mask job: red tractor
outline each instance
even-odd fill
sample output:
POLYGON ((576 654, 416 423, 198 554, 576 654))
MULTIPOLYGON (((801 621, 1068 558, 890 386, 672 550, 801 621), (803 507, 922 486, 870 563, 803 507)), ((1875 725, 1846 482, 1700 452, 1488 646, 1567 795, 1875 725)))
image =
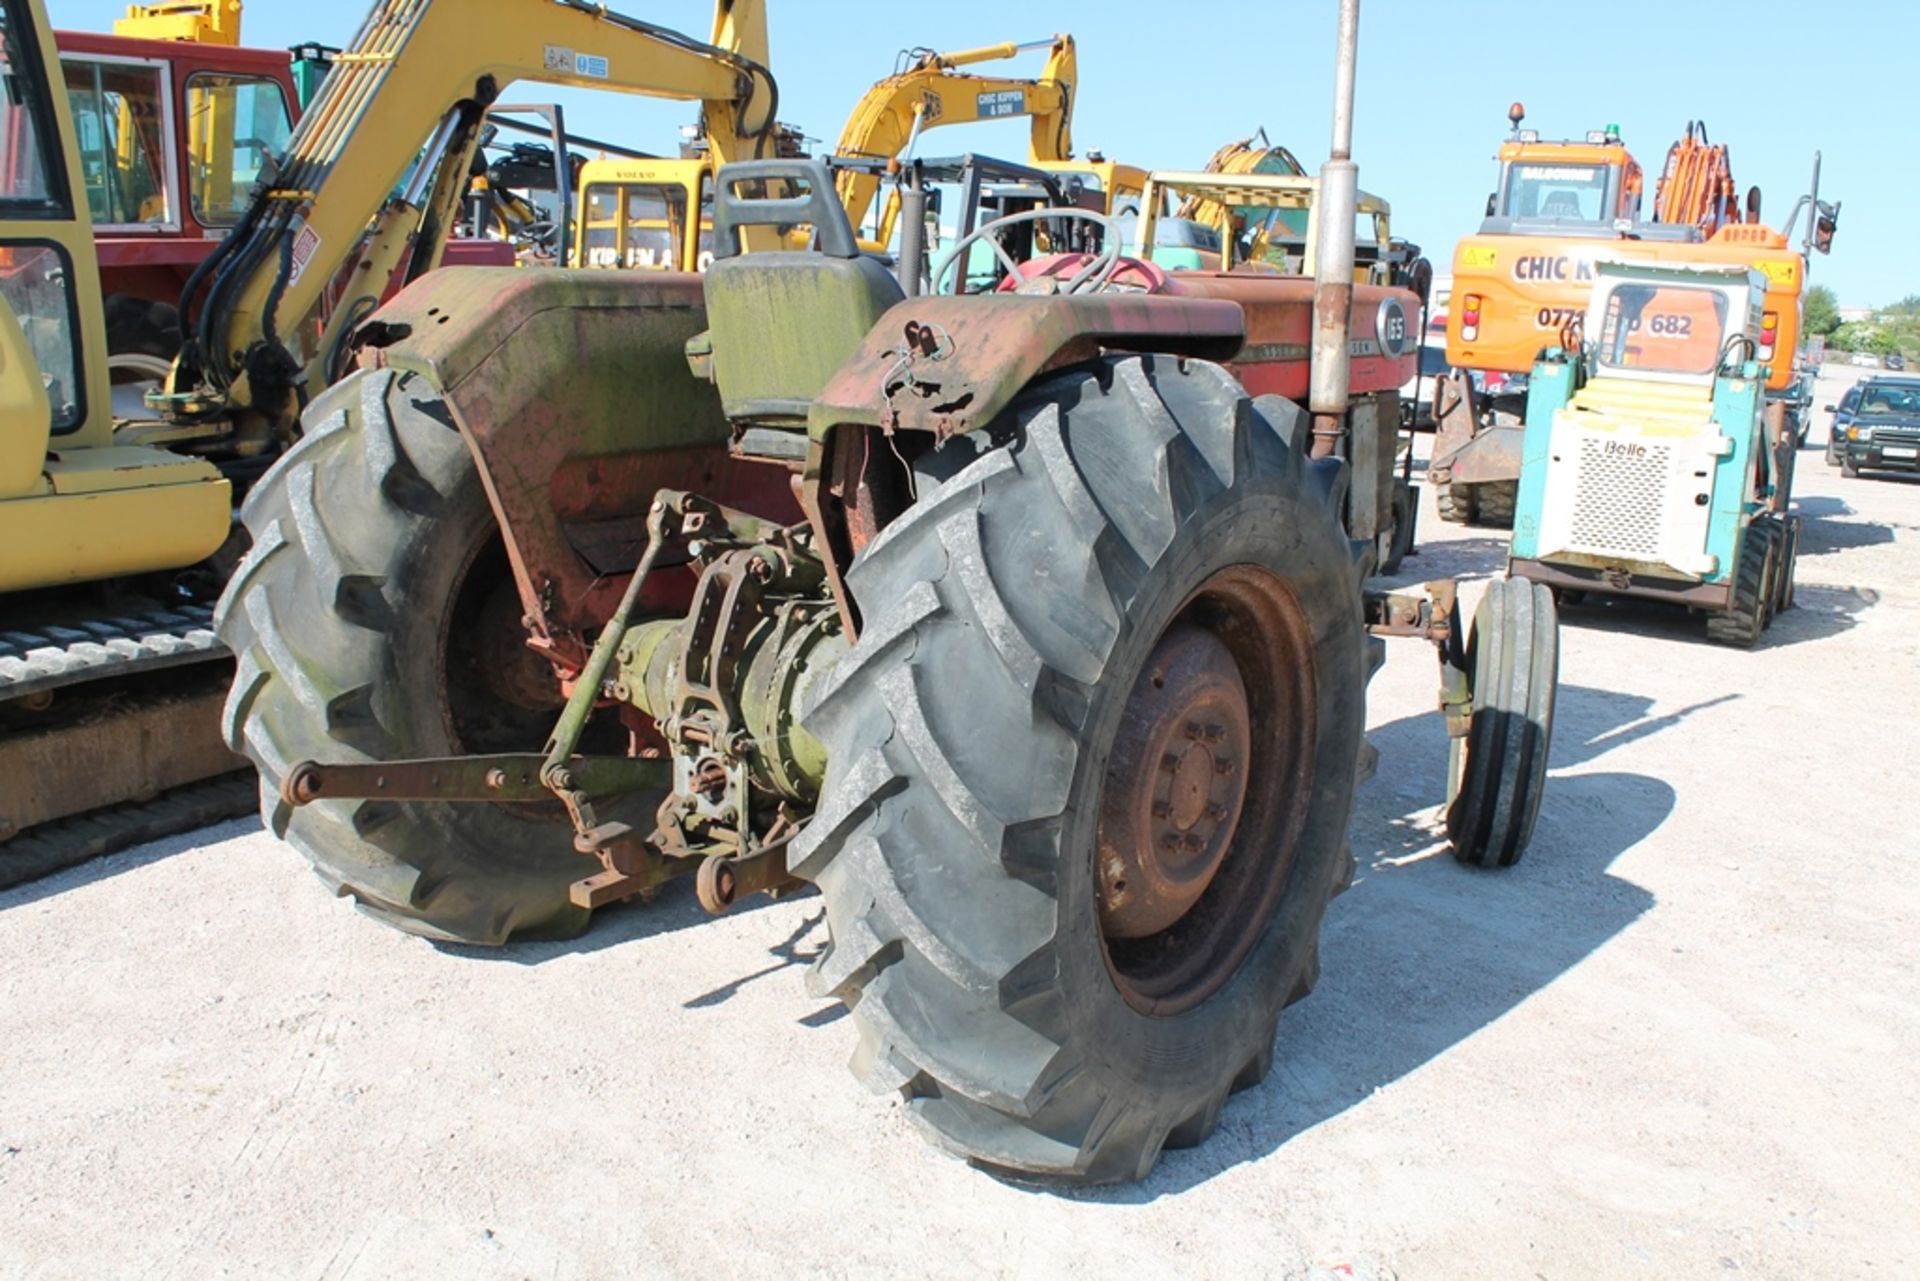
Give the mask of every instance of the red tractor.
POLYGON ((1281 1009, 1313 986, 1321 915, 1353 873, 1347 831, 1356 788, 1376 759, 1364 742, 1366 686, 1389 634, 1436 641, 1454 750, 1447 828, 1462 861, 1507 865, 1528 842, 1544 776, 1558 641, 1545 590, 1496 580, 1466 634, 1449 583, 1401 597, 1367 589, 1405 383, 1417 361, 1413 294, 1349 281, 1346 322, 1380 349, 1353 363, 1350 409, 1313 420, 1295 399, 1249 395, 1243 382, 1304 387, 1316 286, 1301 277, 1172 271, 1122 257, 1114 224, 1081 210, 1016 215, 1087 219, 1103 249, 1028 263, 989 294, 918 296, 857 244, 824 167, 779 159, 726 166, 715 184, 716 261, 705 275, 447 270, 420 278, 363 329, 359 370, 311 404, 303 438, 248 500, 253 549, 222 601, 220 627, 239 664, 227 715, 231 743, 260 765, 265 819, 306 854, 326 883, 392 925, 477 944, 584 929, 592 910, 691 874, 711 911, 752 892, 818 886, 833 936, 812 983, 849 1004, 860 1030, 855 1070, 900 1094, 938 1141, 988 1168, 1092 1182, 1140 1177, 1164 1148, 1200 1142, 1229 1095, 1267 1072, 1281 1009), (809 226, 815 248, 740 252, 809 226))

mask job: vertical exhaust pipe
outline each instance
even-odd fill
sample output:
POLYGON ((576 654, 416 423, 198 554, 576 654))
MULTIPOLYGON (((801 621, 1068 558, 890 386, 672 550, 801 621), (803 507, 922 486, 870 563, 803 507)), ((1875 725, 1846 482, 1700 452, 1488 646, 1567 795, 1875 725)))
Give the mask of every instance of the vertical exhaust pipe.
POLYGON ((922 179, 922 173, 919 161, 908 161, 898 190, 900 205, 900 248, 896 271, 905 296, 911 298, 919 295, 925 263, 927 195, 922 179))
POLYGON ((1319 232, 1315 269, 1314 321, 1310 381, 1310 407, 1313 417, 1311 453, 1315 458, 1334 455, 1344 431, 1349 402, 1350 365, 1349 324, 1353 293, 1354 233, 1357 199, 1357 167, 1351 159, 1352 128, 1357 52, 1359 0, 1340 0, 1331 153, 1321 169, 1317 199, 1319 232))

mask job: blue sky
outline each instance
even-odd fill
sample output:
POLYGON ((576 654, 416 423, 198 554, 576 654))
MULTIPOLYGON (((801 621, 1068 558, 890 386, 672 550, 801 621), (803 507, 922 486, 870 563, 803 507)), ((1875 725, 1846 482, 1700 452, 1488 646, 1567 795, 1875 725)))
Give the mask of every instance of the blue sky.
MULTIPOLYGON (((1846 204, 1833 254, 1812 263, 1811 280, 1834 287, 1843 305, 1880 305, 1920 291, 1920 252, 1913 231, 1920 187, 1910 139, 1920 115, 1920 5, 1907 0, 1831 0, 1818 6, 1770 0, 1626 0, 1558 8, 1525 0, 1364 0, 1354 147, 1363 186, 1393 203, 1395 232, 1420 243, 1444 273, 1455 241, 1475 228, 1482 211, 1509 102, 1519 98, 1544 137, 1576 136, 1614 122, 1652 177, 1689 119, 1705 119, 1713 141, 1730 143, 1735 180, 1764 190, 1764 216, 1777 225, 1806 186, 1814 150, 1824 151, 1823 196, 1846 204)), ((1218 144, 1261 127, 1315 168, 1329 147, 1334 0, 1205 6, 1141 0, 1041 4, 1026 0, 919 6, 837 0, 769 0, 772 62, 781 87, 783 118, 830 144, 862 89, 892 71, 898 50, 914 45, 950 49, 1071 32, 1079 44, 1082 81, 1075 116, 1076 145, 1147 167, 1198 167, 1218 144)), ((688 108, 606 95, 563 96, 572 130, 653 151, 673 148, 688 108)), ((318 4, 249 0, 244 42, 258 47, 349 40, 364 10, 358 0, 318 4)), ((1026 143, 1023 121, 948 128, 925 143, 928 154, 975 149, 1018 158, 1026 143)), ((611 6, 704 37, 711 28, 711 0, 616 0, 611 6)), ((49 0, 56 26, 104 31, 125 8, 121 0, 49 0)), ((552 98, 530 86, 505 96, 523 101, 552 98)), ((1030 55, 1010 69, 1037 70, 1040 55, 1030 55)))

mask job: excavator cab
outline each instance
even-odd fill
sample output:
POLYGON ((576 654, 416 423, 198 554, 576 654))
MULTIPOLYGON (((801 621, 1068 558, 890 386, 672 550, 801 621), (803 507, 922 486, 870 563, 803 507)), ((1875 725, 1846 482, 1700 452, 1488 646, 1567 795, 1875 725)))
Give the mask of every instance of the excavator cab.
POLYGON ((703 278, 710 332, 694 342, 706 344, 726 417, 804 421, 812 403, 846 359, 855 352, 886 311, 906 298, 900 283, 880 259, 862 252, 827 167, 817 160, 746 161, 723 167, 715 177, 715 260, 703 278), (811 227, 814 249, 744 253, 743 233, 751 227, 773 227, 789 238, 797 228, 811 227))
MULTIPOLYGON (((22 0, 4 0, 0 30, 0 69, 9 87, 0 114, 0 295, 13 320, 6 333, 7 414, 0 431, 0 591, 12 592, 191 565, 215 551, 226 537, 232 498, 227 482, 208 463, 116 441, 107 373, 107 347, 98 266, 87 203, 75 180, 85 175, 66 95, 53 92, 49 73, 57 73, 50 33, 38 27, 35 10, 22 0), (39 385, 38 396, 20 391, 22 374, 39 385)), ((9 613, 23 619, 29 607, 15 602, 9 613)))
POLYGON ((1499 185, 1487 202, 1485 231, 1510 232, 1516 223, 1590 224, 1604 228, 1623 218, 1638 221, 1644 182, 1641 167, 1623 145, 1617 125, 1590 131, 1580 140, 1542 141, 1537 130, 1518 128, 1525 115, 1521 104, 1515 103, 1508 113, 1514 129, 1499 151, 1499 185))

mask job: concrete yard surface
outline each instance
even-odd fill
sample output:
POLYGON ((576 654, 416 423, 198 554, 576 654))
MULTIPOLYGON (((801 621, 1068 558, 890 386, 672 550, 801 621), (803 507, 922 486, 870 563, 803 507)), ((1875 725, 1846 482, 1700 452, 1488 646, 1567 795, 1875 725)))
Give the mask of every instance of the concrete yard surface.
MULTIPOLYGON (((1920 893, 1911 805, 1920 757, 1920 480, 1844 479, 1821 461, 1824 413, 1801 460, 1798 505, 1806 520, 1797 604, 1751 653, 1708 644, 1699 619, 1643 605, 1580 607, 1567 616, 1551 785, 1531 851, 1507 873, 1456 866, 1435 835, 1446 751, 1429 648, 1396 641, 1369 701, 1381 772, 1362 790, 1352 831, 1359 875, 1328 916, 1319 988, 1284 1017, 1275 1072, 1229 1104, 1219 1133, 1133 1187, 1062 1193, 1011 1186, 925 1144, 898 1104, 864 1091, 845 1069, 854 1034, 842 1008, 806 996, 803 970, 826 936, 813 894, 707 919, 683 884, 654 905, 608 911, 583 940, 482 952, 437 946, 387 930, 324 891, 297 854, 248 821, 149 846, 0 895, 0 1278, 287 1278, 934 1277, 1295 1277, 1348 1264, 1356 1278, 1899 1278, 1920 1275, 1920 893)), ((1481 579, 1504 564, 1504 534, 1440 524, 1429 494, 1405 582, 1455 573, 1481 579)))

